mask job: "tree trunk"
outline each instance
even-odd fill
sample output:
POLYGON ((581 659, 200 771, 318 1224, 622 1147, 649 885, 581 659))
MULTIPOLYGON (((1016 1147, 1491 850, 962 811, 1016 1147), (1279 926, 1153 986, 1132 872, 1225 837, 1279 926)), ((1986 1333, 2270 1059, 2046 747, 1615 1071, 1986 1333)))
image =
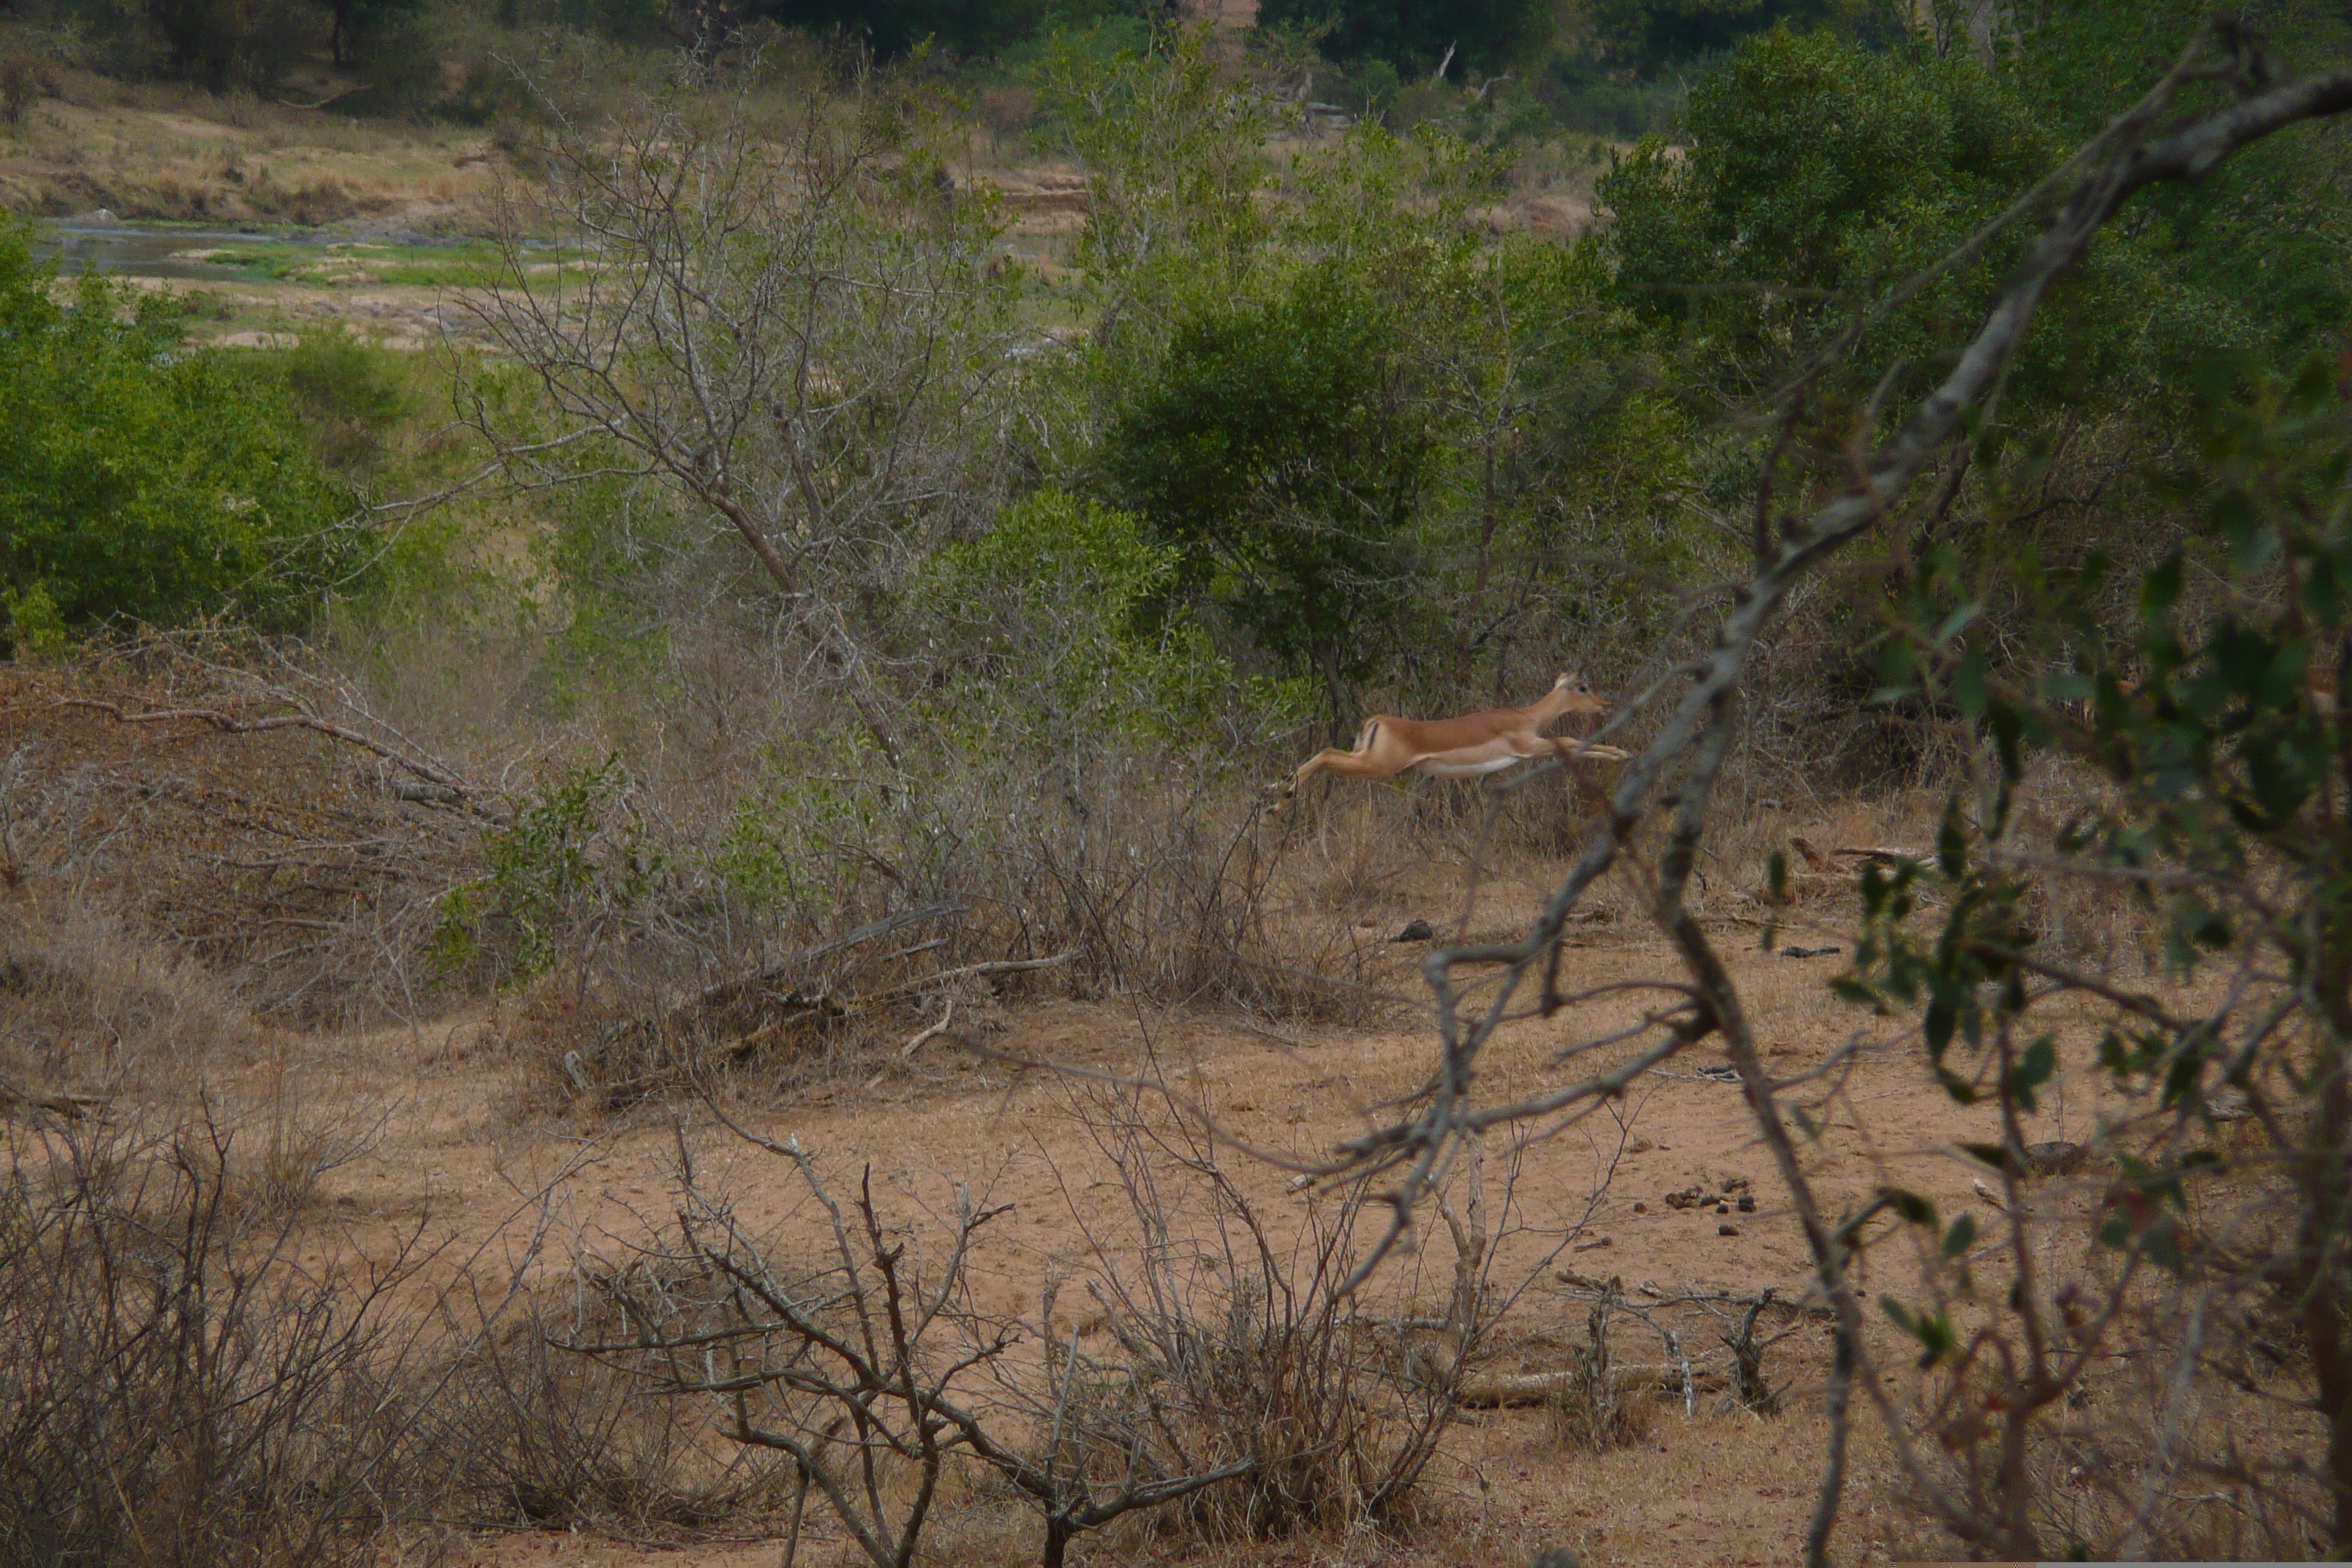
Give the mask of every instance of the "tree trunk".
POLYGON ((2305 1156, 2305 1222, 2300 1238, 2300 1316, 2314 1364, 2315 1404, 2328 1428, 2327 1474, 2335 1494, 2333 1544, 2338 1555, 2352 1550, 2352 1300, 2347 1300, 2342 1250, 2347 1232, 2347 1122, 2352 1121, 2352 1093, 2346 1085, 2347 1064, 2339 1060, 2319 1098, 2305 1156))

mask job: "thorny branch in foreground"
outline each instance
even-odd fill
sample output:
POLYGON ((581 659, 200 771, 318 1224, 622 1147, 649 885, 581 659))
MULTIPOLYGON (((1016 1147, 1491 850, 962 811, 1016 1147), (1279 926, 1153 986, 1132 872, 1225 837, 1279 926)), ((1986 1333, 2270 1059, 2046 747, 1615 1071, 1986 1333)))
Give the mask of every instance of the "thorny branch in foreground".
MULTIPOLYGON (((1738 991, 1685 899, 1723 763, 1734 737, 1739 692, 1751 651, 1797 586, 1848 546, 1880 527, 1920 475, 1969 440, 1970 420, 1990 407, 2045 296, 2129 197, 2152 184, 2200 181, 2238 151, 2290 125, 2352 110, 2352 72, 2337 72, 2270 88, 2271 66, 2252 38, 2227 22, 2208 28, 2152 91, 2067 166, 2083 172, 1943 380, 1902 426, 1871 449, 1857 444, 1851 483, 1811 516, 1759 534, 1759 560, 1652 743, 1627 765, 1601 829, 1520 940, 1433 950, 1423 963, 1436 1009, 1441 1057, 1416 1114, 1341 1145, 1327 1173, 1353 1181, 1391 1173, 1389 1230, 1361 1261, 1358 1282, 1397 1247, 1464 1141, 1497 1123, 1566 1112, 1579 1115, 1622 1091, 1633 1074, 1701 1039, 1720 1034, 1763 1141, 1788 1191, 1835 1318, 1833 1365, 1828 1388, 1829 1455, 1803 1548, 1809 1564, 1825 1564, 1843 1492, 1850 1396, 1858 1379, 1909 1458, 1891 1404, 1865 1360, 1863 1311, 1847 1268, 1857 1226, 1832 1222, 1801 1167, 1774 1080, 1765 1073, 1738 991), (1631 853, 1636 830, 1671 812, 1650 883, 1652 917, 1678 952, 1692 987, 1686 1004, 1654 1019, 1663 1037, 1624 1065, 1531 1100, 1482 1107, 1472 1099, 1474 1065, 1499 1026, 1515 1016, 1511 1001, 1541 966, 1539 1009, 1548 1016, 1562 1005, 1556 987, 1559 944, 1570 915, 1591 886, 1631 853), (2225 80, 2239 93, 2231 106, 2161 134, 2158 123, 2185 84, 2225 80), (1502 971, 1482 1010, 1466 1006, 1461 971, 1502 971)), ((1604 736, 1648 704, 1646 696, 1599 732, 1604 736)), ((2028 208, 2022 201, 1995 223, 2003 226, 2028 208)), ((1802 396, 1819 365, 1787 394, 1802 396)))

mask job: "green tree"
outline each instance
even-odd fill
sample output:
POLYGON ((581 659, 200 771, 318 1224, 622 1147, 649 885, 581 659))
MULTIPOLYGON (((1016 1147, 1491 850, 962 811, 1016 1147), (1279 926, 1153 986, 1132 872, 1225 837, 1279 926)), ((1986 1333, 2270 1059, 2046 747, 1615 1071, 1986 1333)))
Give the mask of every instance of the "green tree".
POLYGON ((337 66, 352 64, 352 47, 360 39, 376 37, 396 32, 400 21, 415 16, 423 8, 424 0, 323 0, 331 17, 331 53, 337 66))
POLYGON ((21 631, 45 624, 79 630, 122 619, 163 626, 226 614, 271 630, 304 625, 328 592, 362 571, 373 545, 366 531, 348 524, 354 499, 321 470, 278 381, 222 353, 182 346, 182 309, 166 295, 136 294, 86 275, 69 306, 52 298, 53 268, 34 263, 23 232, 0 233, 0 427, 10 434, 0 445, 0 583, 21 631))
POLYGON ((950 722, 971 731, 971 752, 1041 759, 1081 816, 1090 772, 1113 745, 1148 736, 1179 742, 1198 737, 1234 689, 1233 672, 1193 620, 1151 617, 1149 608, 1171 588, 1181 563, 1177 549, 1153 541, 1132 514, 1086 503, 1050 488, 1007 506, 983 537, 946 546, 925 564, 921 590, 908 597, 929 626, 947 629, 958 675, 945 693, 955 708, 950 722))
POLYGON ((258 89, 270 86, 314 46, 316 17, 305 0, 145 0, 148 17, 164 42, 173 69, 216 93, 238 87, 258 89))
MULTIPOLYGON (((1959 243, 2049 171, 2083 130, 2081 100, 2111 99, 2132 72, 2114 55, 2147 47, 2070 19, 2027 18, 2015 46, 1989 65, 1966 47, 1937 48, 1921 39, 1878 50, 1834 32, 1780 29, 1745 41, 1723 68, 1692 89, 1682 153, 1650 141, 1610 174, 1602 195, 1618 217, 1608 237, 1622 294, 1651 321, 1678 324, 1696 354, 1745 391, 1786 373, 1884 291, 1959 243)), ((2201 193, 2164 192, 2142 224, 2103 239, 2030 347, 2019 380, 2042 405, 2103 410, 2154 396, 2186 366, 2216 352, 2255 346, 2291 350, 2352 308, 2342 256, 2352 225, 2341 210, 2341 156, 2316 137, 2259 148, 2201 193)), ((1874 332, 1849 379, 1865 388, 1898 360, 1918 364, 1999 286, 2024 241, 2013 233, 1941 278, 1874 332)))
POLYGON ((1347 684, 1383 662, 1379 624, 1400 614, 1413 577, 1409 528, 1426 489, 1436 446, 1424 412, 1409 395, 1410 364, 1396 318, 1357 276, 1329 266, 1302 272, 1271 300, 1206 305, 1177 327, 1160 371, 1119 414, 1106 437, 1104 464, 1115 492, 1181 552, 1179 587, 1214 602, 1273 657, 1322 679, 1336 717, 1348 710, 1347 684))
POLYGON ((1898 8, 1885 0, 1591 0, 1587 15, 1592 48, 1610 65, 1647 71, 1666 64, 1699 59, 1727 51, 1752 35, 1783 26, 1803 27, 1834 24, 1884 38, 1901 35, 1898 8))
POLYGON ((781 25, 820 32, 837 32, 859 38, 881 57, 899 57, 928 42, 956 55, 988 55, 1035 33, 1047 16, 1047 0, 780 0, 764 12, 781 25))

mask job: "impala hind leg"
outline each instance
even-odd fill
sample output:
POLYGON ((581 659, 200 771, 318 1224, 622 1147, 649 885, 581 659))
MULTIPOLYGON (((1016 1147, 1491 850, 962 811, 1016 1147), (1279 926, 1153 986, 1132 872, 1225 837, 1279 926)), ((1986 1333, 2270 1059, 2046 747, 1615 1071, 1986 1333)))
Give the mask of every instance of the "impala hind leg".
POLYGON ((1281 794, 1272 809, 1276 814, 1286 808, 1301 785, 1318 773, 1327 772, 1343 775, 1381 779, 1391 777, 1411 764, 1412 757, 1391 754, 1394 748, 1381 744, 1384 737, 1376 722, 1368 726, 1353 752, 1328 747, 1302 763, 1281 786, 1281 794))
POLYGON ((1296 795, 1300 786, 1318 773, 1325 771, 1342 773, 1362 773, 1366 771, 1358 765, 1364 760, 1361 753, 1342 751, 1337 748, 1328 748, 1305 761, 1279 787, 1280 794, 1273 808, 1277 813, 1286 808, 1296 795))

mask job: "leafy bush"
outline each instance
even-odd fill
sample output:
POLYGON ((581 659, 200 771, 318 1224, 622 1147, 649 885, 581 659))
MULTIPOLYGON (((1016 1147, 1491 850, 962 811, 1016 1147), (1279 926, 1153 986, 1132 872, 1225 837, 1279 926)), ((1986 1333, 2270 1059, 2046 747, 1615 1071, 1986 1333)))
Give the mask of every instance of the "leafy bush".
POLYGON ((364 345, 339 324, 327 331, 306 331, 284 361, 284 376, 295 407, 320 455, 341 468, 363 464, 379 455, 384 435, 409 411, 409 398, 396 371, 386 363, 391 352, 364 345))
POLYGON ((284 392, 222 353, 182 347, 179 305, 84 277, 69 307, 52 298, 53 268, 34 263, 23 233, 0 234, 0 425, 11 437, 0 448, 0 577, 21 643, 43 628, 81 630, 124 620, 165 626, 230 615, 266 629, 291 629, 308 621, 328 590, 347 583, 365 565, 368 536, 349 522, 353 498, 320 468, 284 392))
POLYGON ((627 781, 616 761, 608 759, 602 767, 572 770, 520 805, 512 820, 488 832, 482 842, 488 874, 450 892, 435 939, 436 955, 445 969, 461 968, 489 952, 502 974, 523 979, 548 970, 563 939, 576 938, 600 917, 639 902, 661 868, 659 854, 648 845, 642 822, 625 797, 627 781))
POLYGON ((952 645, 966 656, 971 681, 959 683, 954 695, 969 719, 976 707, 1011 732, 1006 738, 1075 769, 1088 742, 1194 735, 1233 682, 1230 668, 1189 619, 1148 625, 1146 610, 1176 579, 1181 552, 1150 540, 1132 514, 1080 502, 1050 489, 1008 507, 984 538, 949 546, 929 564, 929 591, 918 595, 928 610, 961 634, 952 645))

